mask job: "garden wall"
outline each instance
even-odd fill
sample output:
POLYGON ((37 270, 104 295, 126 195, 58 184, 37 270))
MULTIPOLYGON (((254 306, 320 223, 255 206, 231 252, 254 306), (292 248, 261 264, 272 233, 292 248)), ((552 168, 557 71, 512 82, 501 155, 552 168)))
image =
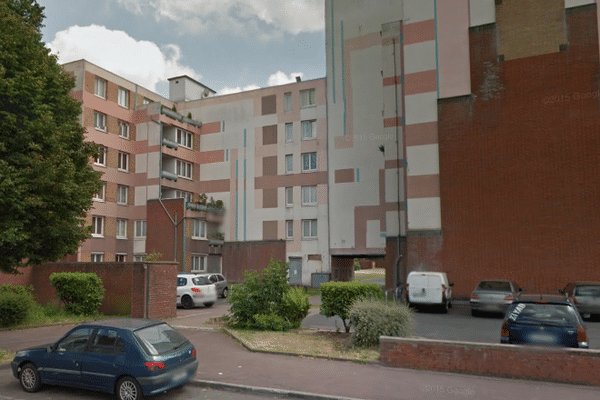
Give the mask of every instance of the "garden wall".
POLYGON ((6 283, 22 285, 34 285, 34 297, 41 304, 61 304, 55 290, 50 283, 49 276, 55 272, 78 272, 95 273, 101 278, 106 292, 99 311, 107 315, 117 314, 140 318, 162 319, 176 316, 176 288, 177 264, 169 262, 143 263, 51 263, 25 268, 22 275, 14 276, 0 273, 0 284, 6 283))
POLYGON ((596 350, 573 349, 494 344, 488 344, 420 339, 412 339, 380 336, 380 362, 386 366, 446 372, 454 372, 501 377, 526 379, 600 386, 600 351, 596 350))

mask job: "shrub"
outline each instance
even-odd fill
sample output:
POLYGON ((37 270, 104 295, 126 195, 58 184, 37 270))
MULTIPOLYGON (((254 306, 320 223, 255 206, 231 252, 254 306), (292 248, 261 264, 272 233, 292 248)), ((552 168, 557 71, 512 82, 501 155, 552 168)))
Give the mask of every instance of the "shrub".
POLYGON ((32 296, 33 286, 26 287, 24 286, 16 286, 5 284, 0 286, 0 327, 8 327, 16 325, 24 321, 28 316, 35 303, 32 296))
POLYGON ((66 310, 76 315, 92 315, 98 312, 98 309, 101 304, 105 290, 99 277, 94 273, 87 273, 75 272, 73 273, 52 273, 50 276, 51 283, 58 293, 59 298, 65 305, 66 310))
POLYGON ((291 323, 283 317, 275 314, 257 314, 253 316, 253 323, 249 327, 253 329, 267 331, 288 331, 291 327, 291 323))
POLYGON ((283 297, 282 310, 282 316, 288 321, 289 321, 294 329, 299 328, 303 319, 308 315, 310 308, 309 296, 305 292, 303 288, 294 287, 287 291, 283 297))
POLYGON ((346 332, 350 332, 351 322, 349 319, 349 310, 355 300, 362 298, 383 298, 383 293, 381 287, 374 283, 348 282, 328 282, 321 285, 321 303, 320 312, 327 317, 339 316, 342 320, 346 332))
POLYGON ((229 312, 228 325, 239 328, 262 329, 277 330, 287 330, 291 327, 299 326, 302 320, 308 313, 310 307, 307 295, 291 289, 287 278, 289 266, 285 263, 271 259, 268 267, 261 272, 262 277, 255 271, 244 271, 245 278, 242 284, 233 286, 228 300, 231 305, 229 312), (281 318, 285 323, 280 323, 281 318))
POLYGON ((366 298, 355 301, 351 307, 349 313, 349 318, 354 328, 352 335, 352 341, 354 345, 366 347, 379 344, 379 337, 383 335, 386 336, 405 337, 411 334, 413 326, 413 317, 412 310, 404 303, 388 303, 379 299, 370 299, 366 298))

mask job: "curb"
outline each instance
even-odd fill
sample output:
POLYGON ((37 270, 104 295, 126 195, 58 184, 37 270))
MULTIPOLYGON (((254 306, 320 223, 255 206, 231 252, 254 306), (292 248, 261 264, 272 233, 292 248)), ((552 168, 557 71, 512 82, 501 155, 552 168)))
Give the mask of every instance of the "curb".
POLYGON ((245 393, 260 396, 267 396, 281 398, 289 398, 309 400, 365 400, 363 399, 336 396, 322 395, 312 393, 281 389, 268 388, 218 382, 214 381, 196 380, 191 380, 187 383, 199 387, 232 392, 245 393))

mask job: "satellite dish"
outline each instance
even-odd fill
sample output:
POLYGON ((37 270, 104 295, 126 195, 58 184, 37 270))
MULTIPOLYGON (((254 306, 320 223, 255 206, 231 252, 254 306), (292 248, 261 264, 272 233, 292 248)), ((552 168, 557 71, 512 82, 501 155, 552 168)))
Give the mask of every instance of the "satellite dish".
POLYGON ((206 88, 205 87, 203 94, 204 97, 208 97, 210 93, 208 89, 206 88))

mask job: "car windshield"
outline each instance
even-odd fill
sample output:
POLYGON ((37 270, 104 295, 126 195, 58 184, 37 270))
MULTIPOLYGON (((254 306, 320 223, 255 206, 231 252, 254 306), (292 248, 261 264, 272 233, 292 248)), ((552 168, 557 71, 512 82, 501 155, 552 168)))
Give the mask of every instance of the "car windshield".
POLYGON ((512 306, 507 313, 508 319, 516 323, 525 324, 560 326, 572 326, 580 324, 576 312, 571 306, 564 304, 547 304, 525 303, 519 303, 512 306))
POLYGON ((575 289, 574 294, 575 296, 594 297, 600 297, 600 286, 596 285, 587 285, 585 286, 577 286, 575 289))
POLYGON ((509 282, 495 281, 482 281, 475 290, 492 291, 504 291, 509 292, 511 291, 511 287, 509 282))
POLYGON ((135 331, 134 334, 137 339, 150 355, 157 355, 169 352, 177 349, 189 342, 184 336, 167 324, 163 324, 155 325, 135 331))
POLYGON ((211 284, 211 283, 207 277, 203 277, 194 277, 192 280, 192 282, 196 285, 206 285, 211 284))

